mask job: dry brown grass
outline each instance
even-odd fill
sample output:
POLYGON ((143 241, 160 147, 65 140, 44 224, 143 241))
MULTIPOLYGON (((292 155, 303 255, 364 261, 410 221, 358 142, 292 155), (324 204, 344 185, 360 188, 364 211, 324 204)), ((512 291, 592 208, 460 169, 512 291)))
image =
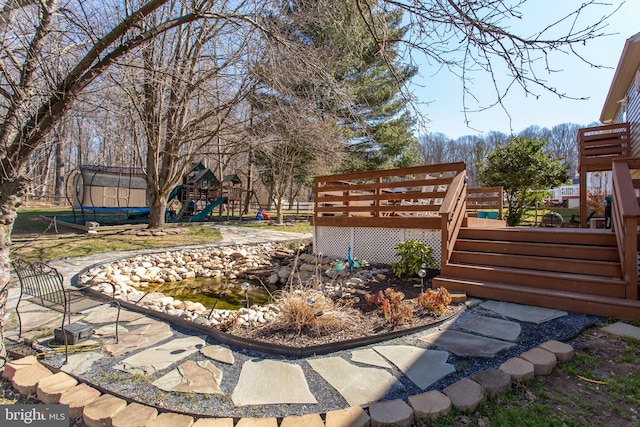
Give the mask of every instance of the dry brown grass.
POLYGON ((314 286, 302 285, 295 286, 288 285, 277 293, 276 304, 280 310, 279 314, 272 324, 272 329, 294 330, 299 334, 305 334, 311 336, 322 336, 334 333, 349 327, 358 320, 360 315, 359 311, 351 307, 338 305, 330 298, 326 296, 314 286))

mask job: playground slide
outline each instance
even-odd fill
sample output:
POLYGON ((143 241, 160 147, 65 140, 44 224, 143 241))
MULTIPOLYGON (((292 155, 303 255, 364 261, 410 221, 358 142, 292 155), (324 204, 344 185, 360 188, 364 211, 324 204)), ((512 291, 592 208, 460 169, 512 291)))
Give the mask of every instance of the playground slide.
MULTIPOLYGON (((148 217, 150 212, 150 208, 140 208, 132 211, 127 214, 127 219, 131 220, 135 220, 143 218, 148 217)), ((167 204, 171 202, 174 198, 178 196, 181 190, 183 189, 184 185, 181 184, 174 187, 170 193, 167 199, 167 204)))
POLYGON ((225 197, 219 197, 209 204, 202 210, 196 214, 190 217, 190 221, 200 221, 206 218, 211 211, 222 204, 226 202, 227 198, 225 197))
POLYGON ((180 192, 184 187, 185 186, 181 184, 176 186, 175 186, 170 193, 169 197, 168 195, 167 203, 171 202, 175 197, 177 197, 180 192))

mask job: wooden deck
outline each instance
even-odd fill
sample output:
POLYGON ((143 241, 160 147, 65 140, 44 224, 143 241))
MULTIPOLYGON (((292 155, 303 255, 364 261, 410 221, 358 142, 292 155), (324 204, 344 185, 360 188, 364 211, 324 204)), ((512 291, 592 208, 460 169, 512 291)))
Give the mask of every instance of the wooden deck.
POLYGON ((443 286, 449 289, 465 291, 468 295, 610 317, 615 317, 636 320, 640 319, 640 302, 633 298, 627 298, 629 292, 622 272, 615 234, 608 230, 574 229, 548 229, 544 228, 526 229, 517 228, 505 229, 483 229, 461 228, 449 263, 442 268, 442 274, 433 280, 433 287, 443 286))
MULTIPOLYGON (((411 228, 441 230, 441 275, 433 280, 433 286, 463 291, 472 296, 640 321, 640 302, 638 298, 637 262, 640 209, 636 195, 640 190, 640 181, 631 179, 630 170, 640 169, 640 159, 626 159, 627 151, 616 149, 614 158, 607 159, 613 170, 613 231, 581 228, 506 228, 504 221, 474 217, 472 212, 501 208, 502 188, 471 190, 467 188, 464 164, 458 163, 323 177, 315 178, 315 210, 313 220, 314 226, 345 227, 411 228)), ((617 142, 625 140, 624 131, 617 142)))

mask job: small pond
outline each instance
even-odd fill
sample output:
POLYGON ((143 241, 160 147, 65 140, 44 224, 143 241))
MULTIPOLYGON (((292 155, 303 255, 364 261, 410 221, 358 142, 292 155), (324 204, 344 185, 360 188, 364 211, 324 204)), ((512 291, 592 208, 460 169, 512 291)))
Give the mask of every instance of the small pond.
MULTIPOLYGON (((246 281, 229 281, 216 278, 196 278, 176 282, 160 284, 151 284, 136 289, 145 292, 158 292, 176 299, 202 303, 207 309, 214 308, 224 310, 236 310, 247 306, 245 292, 240 285, 246 281)), ((265 285, 269 288, 268 292, 259 281, 247 281, 250 285, 246 294, 249 300, 249 305, 263 305, 272 302, 270 292, 272 293, 278 289, 277 287, 265 285)))

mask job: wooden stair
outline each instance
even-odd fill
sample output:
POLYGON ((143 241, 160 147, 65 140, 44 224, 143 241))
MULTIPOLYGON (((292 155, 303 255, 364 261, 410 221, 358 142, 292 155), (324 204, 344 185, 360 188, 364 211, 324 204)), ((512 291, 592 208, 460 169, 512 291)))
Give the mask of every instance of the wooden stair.
POLYGON ((640 301, 625 299, 625 282, 622 276, 615 235, 608 230, 572 229, 529 229, 509 228, 497 229, 475 228, 461 228, 449 262, 441 270, 441 275, 433 279, 433 286, 462 291, 472 296, 546 307, 602 316, 636 320, 640 320, 640 301))

